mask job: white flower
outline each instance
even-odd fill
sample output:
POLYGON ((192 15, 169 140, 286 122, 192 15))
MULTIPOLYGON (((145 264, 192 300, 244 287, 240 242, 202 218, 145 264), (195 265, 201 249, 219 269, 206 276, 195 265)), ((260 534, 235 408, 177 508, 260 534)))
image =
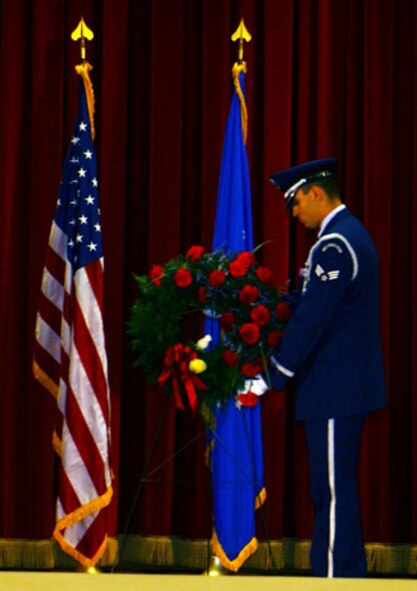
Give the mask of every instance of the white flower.
POLYGON ((207 348, 212 340, 212 339, 211 335, 207 335, 197 341, 196 346, 197 349, 203 351, 207 348))

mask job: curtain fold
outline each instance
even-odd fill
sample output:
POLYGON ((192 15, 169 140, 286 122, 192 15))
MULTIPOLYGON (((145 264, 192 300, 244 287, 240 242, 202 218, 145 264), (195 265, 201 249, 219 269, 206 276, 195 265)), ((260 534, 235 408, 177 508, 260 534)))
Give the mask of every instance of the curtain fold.
MULTIPOLYGON (((381 263, 381 322, 389 401, 389 408, 367 418, 360 464, 360 489, 366 543, 417 545, 417 323, 414 303, 417 296, 416 180, 417 168, 417 11, 413 0, 264 0, 140 0, 103 0, 0 0, 0 283, 0 325, 2 329, 0 383, 0 538, 49 539, 54 522, 55 468, 50 442, 54 420, 53 404, 31 376, 35 318, 48 235, 77 101, 77 77, 73 69, 79 61, 79 47, 69 39, 82 14, 96 37, 86 45, 96 99, 96 140, 105 254, 105 324, 112 398, 113 450, 119 488, 111 508, 111 536, 122 533, 130 510, 134 510, 128 534, 144 536, 183 536, 191 539, 209 538, 212 530, 210 472, 205 464, 204 423, 171 409, 156 433, 167 404, 160 392, 147 386, 132 361, 125 325, 136 292, 132 274, 142 274, 198 242, 211 249, 223 132, 231 97, 230 72, 237 50, 229 40, 242 16, 254 39, 245 46, 247 102, 250 115, 247 150, 251 171, 255 243, 266 243, 259 253, 283 286, 289 277, 295 280, 313 238, 292 224, 276 189, 267 181, 271 173, 308 158, 337 156, 340 180, 347 205, 368 227, 376 243, 381 263), (132 506, 141 476, 144 480, 136 506, 132 506)), ((290 386, 283 411, 271 393, 262 400, 267 532, 258 517, 258 538, 309 540, 312 522, 304 431, 293 419, 294 388, 290 386)))

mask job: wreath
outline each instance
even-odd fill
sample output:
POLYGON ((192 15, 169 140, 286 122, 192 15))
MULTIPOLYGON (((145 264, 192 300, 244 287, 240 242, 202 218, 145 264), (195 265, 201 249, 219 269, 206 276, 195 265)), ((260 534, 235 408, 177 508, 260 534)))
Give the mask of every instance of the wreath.
POLYGON ((273 284, 273 272, 258 263, 253 252, 226 253, 222 249, 207 253, 202 246, 192 246, 186 253, 161 265, 154 265, 148 275, 135 276, 139 293, 131 309, 128 330, 135 355, 135 365, 142 369, 148 381, 159 385, 173 393, 177 407, 184 410, 184 402, 195 412, 199 405, 204 405, 210 409, 221 405, 231 398, 237 398, 239 402, 248 405, 256 404, 258 397, 251 394, 248 382, 260 373, 267 371, 267 360, 280 341, 290 313, 289 307, 273 284), (219 337, 212 339, 211 333, 198 339, 210 323, 218 326, 219 337), (245 397, 239 393, 246 391, 245 397))

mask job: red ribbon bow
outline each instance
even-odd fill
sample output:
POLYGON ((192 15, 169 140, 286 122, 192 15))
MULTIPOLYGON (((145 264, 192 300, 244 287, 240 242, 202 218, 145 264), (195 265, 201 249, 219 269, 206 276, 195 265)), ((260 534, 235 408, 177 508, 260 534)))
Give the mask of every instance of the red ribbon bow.
POLYGON ((182 382, 194 417, 197 407, 197 397, 195 389, 202 390, 207 390, 207 386, 194 374, 189 369, 189 362, 197 357, 197 353, 187 346, 178 343, 166 349, 163 365, 165 366, 158 379, 158 383, 163 387, 171 377, 176 407, 181 410, 184 410, 184 406, 180 392, 180 388, 179 383, 182 382))

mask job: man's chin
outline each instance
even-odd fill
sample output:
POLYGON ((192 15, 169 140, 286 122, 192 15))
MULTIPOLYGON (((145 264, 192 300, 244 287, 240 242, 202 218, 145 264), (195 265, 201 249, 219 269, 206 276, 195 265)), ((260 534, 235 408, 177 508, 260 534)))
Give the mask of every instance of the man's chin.
POLYGON ((316 230, 320 225, 315 222, 309 221, 301 221, 302 224, 306 229, 311 230, 316 230))
POLYGON ((302 225, 307 229, 314 229, 315 226, 310 222, 301 220, 299 220, 302 225))

